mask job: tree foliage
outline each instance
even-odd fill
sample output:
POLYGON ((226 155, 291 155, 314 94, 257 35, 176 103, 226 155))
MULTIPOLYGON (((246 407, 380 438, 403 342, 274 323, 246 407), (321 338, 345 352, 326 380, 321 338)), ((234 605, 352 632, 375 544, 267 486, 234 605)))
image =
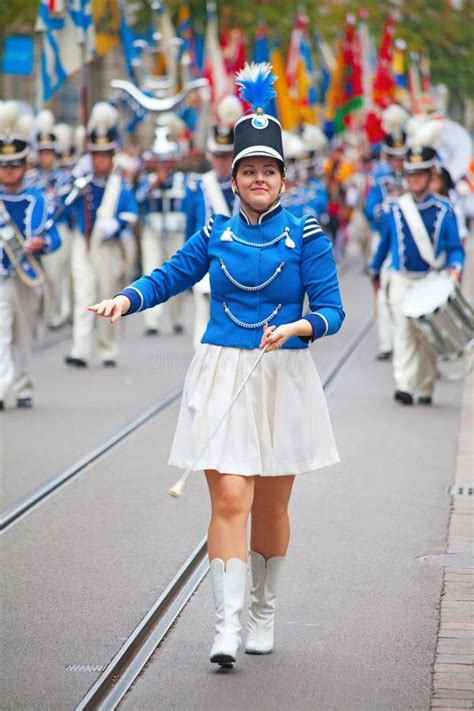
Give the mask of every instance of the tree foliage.
MULTIPOLYGON (((343 29, 345 17, 349 12, 358 13, 363 6, 369 13, 369 26, 378 41, 385 20, 390 12, 395 13, 397 20, 396 36, 405 40, 410 50, 418 51, 428 50, 431 61, 431 70, 433 83, 443 82, 454 92, 474 98, 474 44, 472 40, 472 30, 474 18, 474 0, 464 0, 464 9, 454 10, 446 0, 366 0, 363 4, 350 0, 312 0, 305 5, 298 0, 217 0, 221 25, 239 25, 245 32, 250 45, 253 41, 256 26, 259 19, 265 20, 269 28, 270 38, 281 41, 284 47, 288 39, 298 7, 304 6, 311 22, 311 28, 318 31, 327 41, 332 42, 343 29)), ((0 35, 7 36, 14 31, 32 33, 40 0, 0 0, 0 35)), ((189 0, 193 23, 203 29, 206 22, 206 0, 189 0)), ((141 24, 149 23, 150 9, 149 0, 126 0, 135 8, 139 8, 138 17, 141 24)), ((167 0, 172 13, 177 13, 182 2, 178 0, 167 0)))

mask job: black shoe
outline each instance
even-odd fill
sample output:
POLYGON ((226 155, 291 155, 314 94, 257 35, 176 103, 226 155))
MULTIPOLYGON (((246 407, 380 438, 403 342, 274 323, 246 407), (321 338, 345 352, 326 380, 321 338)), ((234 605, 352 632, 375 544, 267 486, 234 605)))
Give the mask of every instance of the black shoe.
POLYGON ((117 362, 115 360, 109 359, 103 361, 103 366, 106 367, 115 367, 117 366, 117 362))
POLYGON ((0 411, 3 411, 5 409, 3 400, 0 400, 0 411))
POLYGON ((382 351, 377 354, 375 359, 378 361, 385 361, 390 360, 392 356, 392 352, 390 351, 382 351))
POLYGON ((33 402, 31 397, 27 397, 25 398, 21 398, 17 399, 17 407, 20 408, 28 409, 33 407, 33 402))
POLYGON ((64 360, 64 362, 68 365, 73 366, 79 368, 84 368, 88 365, 86 361, 82 359, 73 357, 74 356, 66 356, 64 360))
POLYGON ((158 336, 159 334, 159 330, 156 328, 147 328, 145 331, 145 335, 148 336, 158 336))
POLYGON ((402 391, 397 390, 394 395, 394 399, 404 405, 412 405, 413 403, 413 397, 410 393, 402 391))
POLYGON ((184 329, 182 325, 180 324, 176 324, 175 326, 174 324, 173 330, 176 335, 180 335, 184 333, 184 329))
POLYGON ((429 396, 420 396, 417 401, 418 404, 423 405, 432 405, 432 398, 429 396))

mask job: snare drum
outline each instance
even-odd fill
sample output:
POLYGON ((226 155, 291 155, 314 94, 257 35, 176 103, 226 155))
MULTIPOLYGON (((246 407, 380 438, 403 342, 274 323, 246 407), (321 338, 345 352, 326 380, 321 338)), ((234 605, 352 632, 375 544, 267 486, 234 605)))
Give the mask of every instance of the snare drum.
POLYGON ((474 338, 474 310, 462 294, 455 281, 445 272, 432 272, 413 286, 407 294, 402 305, 402 313, 409 318, 414 326, 421 331, 438 353, 445 359, 454 359, 462 356, 466 347, 474 338))

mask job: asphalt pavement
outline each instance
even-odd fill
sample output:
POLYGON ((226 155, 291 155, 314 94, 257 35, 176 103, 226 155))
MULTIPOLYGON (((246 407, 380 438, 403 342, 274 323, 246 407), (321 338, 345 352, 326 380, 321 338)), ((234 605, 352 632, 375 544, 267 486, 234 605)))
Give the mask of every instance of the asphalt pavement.
MULTIPOLYGON (((327 711, 428 709, 443 570, 420 559, 441 550, 446 538, 450 501, 444 489, 453 480, 462 385, 459 366, 444 366, 432 408, 403 408, 392 402, 391 364, 375 362, 375 330, 371 330, 343 369, 328 401, 343 464, 297 478, 291 507, 292 539, 279 600, 276 648, 273 655, 261 658, 243 655, 233 673, 217 673, 207 660, 214 626, 209 580, 205 580, 121 706, 144 711, 175 709, 190 711, 291 709, 327 711)), ((192 476, 182 500, 172 500, 165 492, 181 473, 166 463, 179 406, 175 402, 16 524, 2 536, 2 567, 4 579, 0 595, 3 634, 1 710, 72 710, 205 533, 209 513, 208 495, 201 473, 192 476)), ((174 337, 166 326, 158 339, 145 338, 140 315, 125 319, 120 367, 108 371, 95 362, 87 371, 71 371, 61 362, 69 344, 63 342, 37 352, 35 410, 2 412, 2 510, 92 450, 138 415, 181 385, 191 354, 192 299, 187 300, 187 335, 174 337)), ((358 262, 350 263, 341 281, 348 318, 340 334, 313 345, 312 352, 321 375, 326 374, 372 312, 370 289, 358 262)))

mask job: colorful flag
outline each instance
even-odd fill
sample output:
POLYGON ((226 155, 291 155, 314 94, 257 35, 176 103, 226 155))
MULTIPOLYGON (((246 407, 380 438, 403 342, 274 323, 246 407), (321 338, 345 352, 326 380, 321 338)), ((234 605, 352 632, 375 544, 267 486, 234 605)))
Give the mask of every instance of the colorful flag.
POLYGON ((375 103, 384 108, 393 103, 395 91, 395 83, 392 71, 393 45, 393 41, 395 30, 395 21, 390 17, 386 22, 384 28, 381 41, 376 72, 373 84, 373 95, 375 103))
POLYGON ((361 58, 361 50, 359 36, 356 30, 356 18, 352 15, 347 16, 345 35, 341 45, 342 57, 342 72, 341 83, 337 97, 334 128, 336 133, 340 133, 350 126, 352 113, 363 106, 363 92, 361 58))
POLYGON ((96 30, 96 53, 98 57, 103 56, 119 45, 120 19, 120 14, 118 4, 115 0, 92 0, 92 13, 96 30))
MULTIPOLYGON (((253 61, 258 63, 265 62, 271 63, 271 53, 268 38, 268 29, 266 23, 260 22, 257 27, 252 58, 253 61)), ((269 114, 279 118, 278 114, 276 101, 274 97, 267 106, 266 110, 269 114)), ((274 73, 276 74, 275 68, 274 73)))
POLYGON ((394 46, 392 64, 392 69, 395 85, 394 94, 396 101, 406 107, 407 107, 409 103, 408 80, 406 66, 406 45, 405 41, 401 39, 397 39, 394 46))
POLYGON ((295 25, 290 36, 286 69, 286 77, 291 98, 296 103, 297 123, 316 123, 316 116, 317 96, 315 70, 313 61, 311 43, 308 31, 309 19, 304 12, 300 11, 296 15, 295 25))
POLYGON ((335 58, 335 63, 332 70, 330 81, 326 97, 326 106, 323 130, 328 137, 332 138, 335 132, 335 123, 338 106, 342 103, 342 90, 344 70, 344 59, 343 40, 341 39, 338 45, 335 58))
POLYGON ((331 79, 331 75, 335 68, 336 64, 336 59, 330 46, 322 40, 321 36, 317 31, 314 34, 315 45, 318 62, 319 78, 318 82, 319 90, 318 100, 320 104, 324 103, 326 98, 327 92, 329 88, 331 79))
POLYGON ((136 75, 134 63, 138 55, 137 50, 134 44, 136 37, 132 27, 130 25, 127 14, 127 10, 125 0, 119 0, 120 18, 120 37, 122 45, 125 63, 129 77, 134 81, 136 75))
POLYGON ((212 99, 213 107, 215 107, 223 97, 229 94, 235 93, 235 86, 232 78, 227 75, 225 64, 219 40, 217 12, 216 6, 214 2, 209 2, 207 6, 208 14, 208 20, 205 39, 205 66, 204 75, 209 81, 212 93, 212 99))
POLYGON ((277 94, 275 98, 278 118, 284 130, 293 131, 297 126, 298 122, 298 116, 296 106, 291 97, 286 77, 283 56, 280 46, 274 46, 271 51, 271 63, 273 68, 273 72, 278 78, 274 85, 275 90, 277 94))
POLYGON ((65 0, 58 5, 58 0, 41 0, 35 30, 43 35, 40 70, 41 96, 43 102, 47 102, 60 87, 68 76, 79 70, 84 63, 94 58, 95 54, 95 35, 90 0, 65 0))
POLYGON ((240 29, 235 27, 232 27, 222 32, 220 38, 220 43, 227 74, 233 76, 244 67, 246 59, 246 45, 244 35, 240 29))
POLYGON ((189 5, 183 3, 179 8, 177 20, 177 30, 178 36, 183 40, 182 54, 187 54, 190 64, 190 71, 193 76, 200 76, 201 72, 197 62, 195 38, 193 28, 191 22, 191 17, 189 5))
POLYGON ((369 112, 373 105, 373 92, 372 88, 373 82, 373 73, 371 63, 371 45, 367 22, 368 18, 368 11, 360 11, 360 20, 358 30, 361 55, 362 80, 364 100, 364 108, 369 112))

